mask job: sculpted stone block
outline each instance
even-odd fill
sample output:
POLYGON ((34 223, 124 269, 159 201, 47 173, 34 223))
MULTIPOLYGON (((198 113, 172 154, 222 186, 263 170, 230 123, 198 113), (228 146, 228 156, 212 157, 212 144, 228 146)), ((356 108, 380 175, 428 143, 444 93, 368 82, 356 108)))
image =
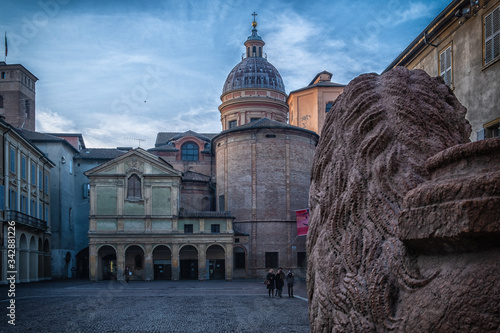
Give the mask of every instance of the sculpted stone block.
POLYGON ((425 332, 498 331, 500 295, 498 280, 500 276, 498 193, 498 139, 467 145, 471 127, 465 119, 466 110, 440 78, 431 78, 423 71, 398 67, 382 75, 366 74, 355 78, 336 101, 328 116, 315 154, 310 192, 310 226, 307 241, 309 258, 307 275, 311 329, 315 332, 425 332))

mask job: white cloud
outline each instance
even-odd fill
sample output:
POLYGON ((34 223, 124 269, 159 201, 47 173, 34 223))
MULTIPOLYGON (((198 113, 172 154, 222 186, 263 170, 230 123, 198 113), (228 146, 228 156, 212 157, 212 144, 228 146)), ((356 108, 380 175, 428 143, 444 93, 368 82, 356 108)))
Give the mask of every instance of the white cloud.
POLYGON ((73 121, 47 108, 41 107, 37 107, 36 114, 36 131, 41 132, 50 132, 54 133, 59 132, 75 132, 73 121))

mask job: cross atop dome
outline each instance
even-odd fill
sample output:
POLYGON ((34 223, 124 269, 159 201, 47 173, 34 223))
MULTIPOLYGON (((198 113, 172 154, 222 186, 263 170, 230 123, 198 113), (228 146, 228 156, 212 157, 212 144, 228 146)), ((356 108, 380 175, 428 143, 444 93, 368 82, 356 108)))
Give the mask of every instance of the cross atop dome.
POLYGON ((255 17, 259 14, 256 14, 255 12, 255 10, 253 14, 250 15, 254 16, 254 19, 252 23, 253 28, 256 28, 257 24, 255 17))

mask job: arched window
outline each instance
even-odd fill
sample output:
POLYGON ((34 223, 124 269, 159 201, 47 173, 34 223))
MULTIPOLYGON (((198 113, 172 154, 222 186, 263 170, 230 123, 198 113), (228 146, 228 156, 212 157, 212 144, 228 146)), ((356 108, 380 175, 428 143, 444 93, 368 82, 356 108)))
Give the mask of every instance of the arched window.
POLYGON ((250 47, 247 47, 247 57, 250 57, 250 47))
POLYGON ((129 199, 140 199, 142 198, 141 193, 141 180, 135 173, 128 178, 127 197, 129 199))
POLYGON ((330 101, 330 102, 327 103, 326 106, 325 112, 329 112, 333 104, 334 103, 330 101))
POLYGON ((255 57, 256 55, 256 46, 253 46, 252 49, 252 56, 255 57))
POLYGON ((3 108, 3 96, 0 95, 0 108, 3 108))
POLYGON ((259 47, 259 57, 262 57, 262 47, 259 47))
POLYGON ((198 161, 198 149, 199 151, 198 145, 192 142, 186 142, 186 143, 182 145, 181 152, 183 162, 184 161, 198 161))

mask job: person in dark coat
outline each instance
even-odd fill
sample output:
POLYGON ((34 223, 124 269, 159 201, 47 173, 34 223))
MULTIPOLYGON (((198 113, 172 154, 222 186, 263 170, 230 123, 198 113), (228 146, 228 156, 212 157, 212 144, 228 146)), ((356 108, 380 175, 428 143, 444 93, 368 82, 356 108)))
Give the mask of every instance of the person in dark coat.
POLYGON ((267 273, 266 280, 270 282, 267 284, 268 294, 269 292, 269 297, 274 297, 275 281, 275 275, 273 270, 271 269, 268 274, 267 273))
POLYGON ((286 279, 286 281, 288 289, 288 296, 290 297, 294 297, 293 294, 294 276, 292 271, 290 269, 289 271, 285 279, 286 279))
POLYGON ((128 283, 129 282, 131 273, 129 268, 127 265, 126 267, 123 274, 124 274, 126 282, 128 283))
POLYGON ((283 289, 285 276, 281 269, 282 268, 279 268, 275 277, 276 283, 276 296, 281 298, 282 296, 282 291, 283 289))

